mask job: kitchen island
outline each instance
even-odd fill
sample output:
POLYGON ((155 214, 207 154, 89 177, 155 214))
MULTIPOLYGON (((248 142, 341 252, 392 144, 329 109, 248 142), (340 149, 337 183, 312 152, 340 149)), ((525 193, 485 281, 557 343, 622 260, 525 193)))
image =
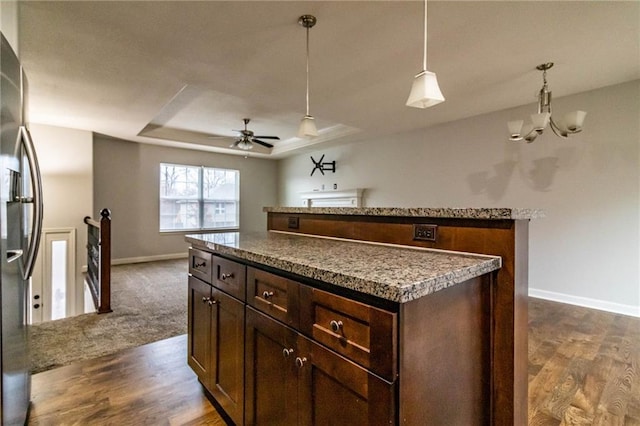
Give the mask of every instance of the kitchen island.
POLYGON ((399 208, 391 207, 335 208, 268 207, 263 209, 268 215, 268 229, 367 241, 494 255, 501 256, 503 266, 497 273, 496 282, 491 291, 490 301, 491 333, 491 390, 492 394, 491 411, 491 424, 506 425, 527 425, 527 394, 528 372, 527 367, 528 275, 528 236, 530 220, 544 217, 544 212, 536 209, 504 208, 399 208))
MULTIPOLYGON (((339 415, 340 424, 516 424, 523 408, 526 423, 526 398, 514 384, 522 379, 514 358, 524 338, 514 331, 523 305, 516 289, 526 284, 526 223, 536 212, 501 209, 468 209, 464 213, 454 209, 320 209, 268 208, 268 232, 255 234, 234 233, 191 235, 189 291, 189 363, 209 393, 235 424, 262 424, 275 421, 287 424, 331 424, 339 415), (506 400, 512 405, 498 406, 506 400)), ((526 304, 525 300, 524 361, 526 366, 526 304)))

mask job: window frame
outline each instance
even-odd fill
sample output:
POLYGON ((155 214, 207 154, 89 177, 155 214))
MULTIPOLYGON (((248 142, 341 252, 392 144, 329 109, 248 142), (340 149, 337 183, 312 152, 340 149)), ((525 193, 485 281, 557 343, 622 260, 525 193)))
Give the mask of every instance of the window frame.
MULTIPOLYGON (((163 234, 172 233, 193 233, 238 231, 240 227, 240 170, 236 169, 164 162, 160 162, 158 175, 159 181, 158 200, 159 204, 158 217, 158 231, 163 234), (182 197, 162 195, 166 192, 165 167, 172 167, 188 169, 198 169, 197 176, 197 196, 189 195, 182 197), (205 175, 208 171, 213 174, 220 172, 226 174, 230 172, 234 174, 234 197, 230 199, 205 198, 205 192, 210 193, 210 191, 205 191, 205 175), (188 222, 189 212, 167 212, 163 207, 163 200, 169 201, 174 200, 176 204, 183 203, 197 205, 197 227, 163 228, 163 216, 184 216, 185 222, 188 222), (222 205, 226 218, 229 205, 235 205, 235 212, 232 212, 234 219, 231 225, 215 226, 215 221, 207 225, 206 214, 208 204, 214 211, 214 219, 216 215, 217 206, 222 205)), ((188 185, 190 181, 186 178, 183 184, 188 185)))

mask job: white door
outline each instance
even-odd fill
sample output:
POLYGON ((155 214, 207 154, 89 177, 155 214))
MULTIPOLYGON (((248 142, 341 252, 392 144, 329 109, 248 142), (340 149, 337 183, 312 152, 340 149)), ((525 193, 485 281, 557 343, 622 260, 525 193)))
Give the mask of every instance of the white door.
POLYGON ((35 323, 63 318, 74 315, 75 311, 76 289, 75 275, 76 237, 76 228, 61 228, 59 229, 44 229, 42 236, 42 242, 30 286, 30 323, 35 323))

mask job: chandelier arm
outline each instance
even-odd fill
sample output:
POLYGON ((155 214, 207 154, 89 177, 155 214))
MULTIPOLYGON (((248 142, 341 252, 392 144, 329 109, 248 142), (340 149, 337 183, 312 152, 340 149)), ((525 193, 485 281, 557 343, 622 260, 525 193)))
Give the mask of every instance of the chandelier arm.
POLYGON ((549 123, 552 130, 557 136, 562 138, 567 140, 569 131, 565 131, 559 128, 551 116, 549 122, 549 123))

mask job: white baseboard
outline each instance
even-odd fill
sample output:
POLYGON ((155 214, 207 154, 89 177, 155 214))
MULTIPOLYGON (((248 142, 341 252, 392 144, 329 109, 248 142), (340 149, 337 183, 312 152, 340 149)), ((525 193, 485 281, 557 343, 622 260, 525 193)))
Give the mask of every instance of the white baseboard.
POLYGON ((542 290, 531 288, 529 288, 529 296, 542 299, 564 303, 590 308, 614 313, 632 316, 636 317, 640 317, 640 306, 629 305, 610 302, 589 298, 542 290))
POLYGON ((167 260, 182 259, 188 257, 188 253, 186 252, 179 253, 160 255, 146 256, 116 259, 112 259, 111 264, 114 265, 130 264, 156 261, 167 260))

